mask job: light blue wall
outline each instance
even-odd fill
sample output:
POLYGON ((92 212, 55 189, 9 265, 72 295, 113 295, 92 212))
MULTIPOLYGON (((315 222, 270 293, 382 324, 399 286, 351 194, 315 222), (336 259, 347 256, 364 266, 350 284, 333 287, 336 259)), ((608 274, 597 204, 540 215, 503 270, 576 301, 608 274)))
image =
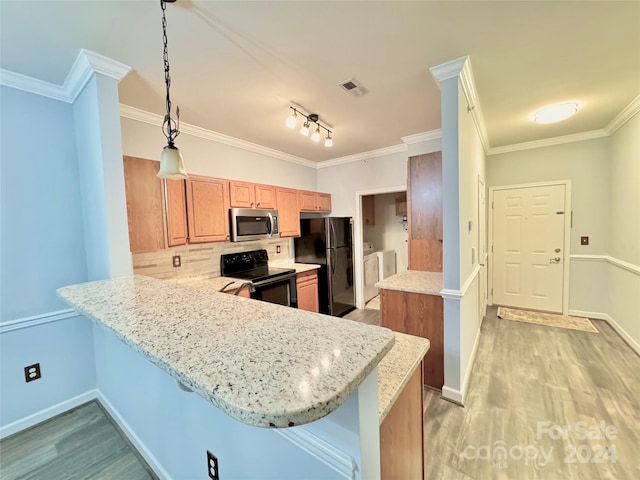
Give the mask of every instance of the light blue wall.
POLYGON ((85 281, 87 277, 74 127, 71 105, 3 86, 0 86, 0 103, 2 134, 1 149, 1 298, 0 317, 2 322, 46 312, 69 308, 54 295, 56 288, 85 281))
MULTIPOLYGON (((46 315, 69 307, 55 296, 55 290, 62 286, 86 281, 87 277, 73 117, 71 105, 3 86, 0 90, 0 105, 2 128, 1 157, 1 325, 26 317, 46 315)), ((76 317, 36 326, 0 333, 0 425, 4 426, 95 388, 95 374, 91 328, 87 320, 76 317), (41 363, 42 379, 26 384, 24 378, 23 367, 37 362, 41 363)))

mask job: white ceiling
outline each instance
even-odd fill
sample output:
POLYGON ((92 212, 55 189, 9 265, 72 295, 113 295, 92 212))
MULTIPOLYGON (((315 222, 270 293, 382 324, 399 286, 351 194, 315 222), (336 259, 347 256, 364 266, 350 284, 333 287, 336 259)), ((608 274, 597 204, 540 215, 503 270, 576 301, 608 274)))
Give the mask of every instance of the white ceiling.
MULTIPOLYGON (((440 128, 440 93, 428 68, 469 54, 491 147, 601 129, 640 94, 640 2, 483 2, 270 1, 266 2, 182 0, 167 6, 167 16, 173 104, 181 106, 181 121, 307 159, 321 161, 400 144, 402 137, 440 128), (334 148, 324 148, 284 126, 292 100, 334 127, 334 148), (573 118, 559 124, 537 125, 530 121, 531 113, 548 103, 576 100, 584 106, 573 118), (351 97, 337 84, 353 76, 370 91, 363 97, 351 97)), ((0 0, 0 67, 61 86, 81 47, 129 65, 133 70, 120 83, 121 103, 159 114, 164 114, 161 12, 159 0, 105 1, 24 1, 0 0)))

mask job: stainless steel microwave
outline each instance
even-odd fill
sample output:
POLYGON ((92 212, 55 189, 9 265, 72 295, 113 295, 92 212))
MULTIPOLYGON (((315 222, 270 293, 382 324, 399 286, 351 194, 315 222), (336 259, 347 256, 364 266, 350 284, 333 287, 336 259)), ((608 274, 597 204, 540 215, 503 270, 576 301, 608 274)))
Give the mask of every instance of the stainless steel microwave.
POLYGON ((255 209, 233 208, 230 211, 230 229, 232 242, 238 242, 274 238, 280 237, 278 222, 278 211, 267 209, 255 209))

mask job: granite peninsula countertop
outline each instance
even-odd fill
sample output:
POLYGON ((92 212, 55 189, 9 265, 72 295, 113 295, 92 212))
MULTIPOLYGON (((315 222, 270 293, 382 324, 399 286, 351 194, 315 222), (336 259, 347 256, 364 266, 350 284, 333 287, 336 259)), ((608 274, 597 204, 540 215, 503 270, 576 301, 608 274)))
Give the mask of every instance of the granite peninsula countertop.
POLYGON ((82 314, 95 321, 174 378, 237 420, 250 425, 262 427, 288 427, 312 422, 329 414, 343 403, 392 348, 396 337, 390 330, 342 319, 206 290, 138 275, 69 286, 59 289, 58 295, 82 314))
POLYGON ((394 346, 378 365, 378 392, 379 414, 379 423, 382 423, 393 406, 409 380, 411 376, 420 365, 430 346, 429 340, 421 337, 394 332, 395 338, 394 346))
POLYGON ((443 279, 442 272, 430 272, 409 270, 401 272, 387 278, 375 284, 375 287, 385 289, 424 294, 435 295, 439 296, 440 292, 443 288, 443 279))

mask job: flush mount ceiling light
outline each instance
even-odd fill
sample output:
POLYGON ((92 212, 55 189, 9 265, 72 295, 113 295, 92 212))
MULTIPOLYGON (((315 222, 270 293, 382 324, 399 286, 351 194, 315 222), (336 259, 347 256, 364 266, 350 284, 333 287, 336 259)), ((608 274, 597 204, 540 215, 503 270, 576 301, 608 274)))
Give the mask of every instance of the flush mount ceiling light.
POLYGON ((160 167, 157 177, 165 179, 171 179, 175 180, 184 179, 188 179, 182 156, 179 149, 174 144, 175 139, 179 134, 179 118, 180 114, 179 107, 176 108, 176 120, 171 119, 171 111, 170 88, 171 83, 166 30, 166 17, 165 15, 166 3, 174 3, 177 0, 160 0, 162 12, 163 42, 164 46, 163 55, 165 80, 166 94, 166 112, 161 130, 167 139, 167 144, 163 149, 160 162, 160 167))
POLYGON ((566 103, 559 103, 548 106, 534 113, 533 118, 534 122, 541 124, 547 124, 561 121, 571 117, 578 111, 579 105, 575 102, 568 102, 566 103))
POLYGON ((304 118, 304 122, 299 132, 302 136, 308 136, 310 131, 311 123, 315 124, 315 129, 310 139, 315 142, 319 142, 321 138, 321 129, 325 130, 327 133, 324 144, 325 147, 333 147, 332 132, 329 125, 325 126, 320 122, 318 114, 313 113, 309 114, 304 113, 296 107, 290 106, 292 112, 290 116, 286 119, 285 123, 287 127, 293 129, 296 127, 298 120, 298 116, 304 118))

